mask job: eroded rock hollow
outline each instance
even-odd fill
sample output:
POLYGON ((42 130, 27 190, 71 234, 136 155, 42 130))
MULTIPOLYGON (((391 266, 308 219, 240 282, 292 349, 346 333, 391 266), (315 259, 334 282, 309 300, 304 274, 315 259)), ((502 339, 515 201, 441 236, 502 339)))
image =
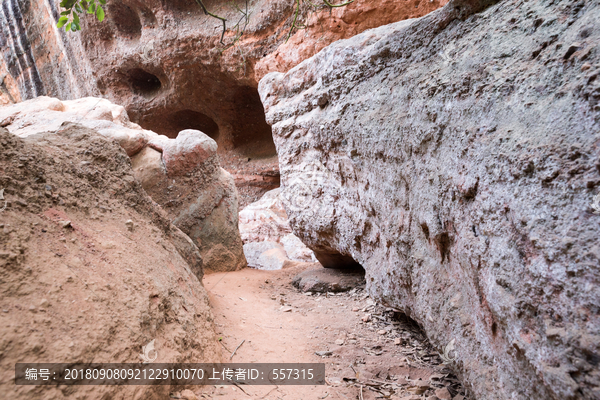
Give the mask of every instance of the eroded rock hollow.
MULTIPOLYGON (((60 9, 54 0, 10 0, 2 3, 0 19, 3 60, 0 66, 2 101, 7 103, 45 95, 65 100, 88 96, 102 96, 124 107, 132 121, 145 128, 173 138, 184 129, 200 130, 218 142, 222 166, 234 175, 243 206, 259 199, 263 193, 279 186, 279 170, 270 126, 265 121, 264 110, 257 91, 258 81, 266 72, 287 70, 336 40, 348 37, 367 29, 403 19, 421 16, 445 4, 446 0, 421 1, 359 0, 349 6, 312 12, 304 8, 300 16, 307 29, 296 30, 289 38, 294 12, 295 1, 254 0, 247 3, 249 17, 242 37, 233 47, 227 48, 220 44, 222 22, 204 14, 194 0, 109 1, 104 22, 100 24, 92 15, 82 18, 82 31, 74 34, 55 28, 60 9)), ((229 1, 212 0, 205 3, 211 11, 228 19, 230 28, 243 16, 229 1)), ((225 35, 224 43, 231 44, 236 32, 234 28, 225 35)), ((240 2, 239 7, 246 12, 246 3, 240 2)))

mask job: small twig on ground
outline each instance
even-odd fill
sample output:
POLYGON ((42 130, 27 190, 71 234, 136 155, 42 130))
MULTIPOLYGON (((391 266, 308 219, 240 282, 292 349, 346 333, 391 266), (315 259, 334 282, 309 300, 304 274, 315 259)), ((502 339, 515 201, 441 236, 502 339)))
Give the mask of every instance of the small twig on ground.
POLYGON ((275 327, 263 326, 256 324, 255 324, 257 327, 269 329, 281 329, 281 327, 275 327))
POLYGON ((397 383, 393 382, 380 381, 378 380, 373 379, 369 379, 370 381, 381 384, 389 385, 400 386, 397 383))
POLYGON ((231 351, 225 346, 221 340, 219 340, 219 342, 227 351, 231 353, 231 351))
POLYGON ((230 381, 237 387, 245 394, 248 396, 250 396, 238 383, 232 380, 230 381))
POLYGON ((230 360, 231 360, 237 351, 243 344, 245 342, 245 338, 244 341, 243 339, 241 343, 240 341, 240 343, 235 349, 232 354, 231 353, 230 360))
POLYGON ((364 400, 363 397, 363 387, 361 384, 360 389, 360 393, 359 391, 360 399, 360 400, 364 400))
POLYGON ((260 400, 265 398, 275 390, 278 390, 278 386, 276 384, 276 387, 271 390, 265 395, 258 399, 260 400))
POLYGON ((344 398, 345 399, 349 400, 347 397, 340 392, 336 392, 336 394, 344 398))

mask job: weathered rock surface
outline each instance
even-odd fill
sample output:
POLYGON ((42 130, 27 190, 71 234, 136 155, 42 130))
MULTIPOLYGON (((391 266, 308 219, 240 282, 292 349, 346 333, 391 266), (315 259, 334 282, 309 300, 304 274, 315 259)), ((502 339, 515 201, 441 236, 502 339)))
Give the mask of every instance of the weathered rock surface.
POLYGON ((294 0, 258 0, 237 4, 227 1, 204 1, 209 10, 228 19, 230 30, 225 36, 225 44, 231 44, 236 33, 234 26, 237 21, 245 28, 243 36, 232 47, 221 46, 221 21, 206 15, 194 0, 121 0, 107 2, 105 22, 100 23, 91 15, 82 16, 82 32, 67 33, 55 27, 61 11, 56 0, 5 0, 0 8, 0 105, 44 95, 66 100, 87 96, 104 97, 125 107, 131 119, 145 128, 173 138, 186 129, 200 130, 218 142, 222 166, 233 175, 245 205, 257 200, 267 191, 279 186, 279 171, 270 126, 265 122, 264 110, 257 91, 258 81, 267 71, 286 71, 330 43, 379 25, 424 15, 444 4, 447 0, 400 1, 392 0, 357 0, 346 7, 329 8, 320 0, 314 2, 302 1, 296 26, 306 25, 308 29, 295 30, 289 38, 296 5, 294 0), (246 10, 250 18, 246 21, 236 7, 246 10), (320 6, 314 10, 310 3, 320 6))
POLYGON ((39 97, 31 100, 0 108, 0 126, 4 126, 12 133, 22 137, 34 136, 38 132, 57 132, 68 122, 78 123, 118 142, 131 158, 135 174, 148 194, 165 209, 175 224, 197 244, 204 259, 204 269, 212 271, 223 271, 236 270, 246 265, 238 228, 238 214, 237 193, 232 177, 219 166, 216 141, 199 131, 185 130, 175 140, 144 129, 130 121, 124 108, 103 99, 89 98, 67 101, 46 97, 39 97))
MULTIPOLYGON (((346 7, 333 8, 323 7, 315 11, 304 3, 299 17, 307 26, 308 30, 298 30, 288 39, 295 7, 295 1, 259 0, 248 4, 250 17, 242 38, 234 47, 223 51, 219 45, 221 22, 203 14, 202 10, 194 1, 180 0, 168 2, 153 0, 142 2, 127 0, 108 4, 106 21, 100 24, 91 16, 82 17, 82 32, 67 35, 55 27, 59 14, 59 5, 44 0, 18 1, 4 1, 0 14, 3 42, 3 67, 7 72, 6 77, 15 82, 18 89, 13 97, 24 100, 43 95, 68 99, 101 93, 116 103, 124 105, 134 121, 161 134, 174 135, 187 128, 201 130, 219 141, 222 147, 245 145, 255 152, 275 151, 256 89, 259 79, 267 72, 288 70, 332 42, 380 25, 426 14, 445 4, 446 0, 437 0, 417 3, 386 0, 358 0, 346 7), (270 142, 271 149, 262 148, 251 149, 258 141, 270 142), (255 69, 255 63, 264 58, 259 66, 255 69)), ((242 16, 229 2, 206 3, 211 11, 228 19, 230 28, 242 16)), ((230 43, 235 33, 228 32, 225 42, 230 43)))
POLYGON ((0 4, 0 105, 10 104, 43 95, 47 95, 64 99, 71 99, 99 94, 89 59, 81 42, 77 36, 73 37, 57 30, 56 22, 60 16, 59 3, 54 1, 34 0, 4 0, 0 4))
MULTIPOLYGON (((276 254, 281 254, 286 255, 284 248, 279 243, 270 241, 262 241, 260 242, 252 242, 244 244, 243 248, 245 256, 247 260, 248 266, 255 268, 261 269, 265 269, 261 263, 260 258, 262 254, 268 251, 272 250, 276 250, 279 252, 276 254)), ((274 268, 277 269, 282 269, 280 268, 274 268)))
POLYGON ((239 214, 239 224, 240 234, 244 244, 244 252, 249 266, 262 269, 281 269, 286 261, 311 262, 317 261, 314 254, 304 243, 292 233, 280 195, 280 189, 274 189, 264 194, 260 200, 245 207, 239 214), (274 248, 278 248, 278 252, 271 252, 262 259, 260 254, 274 248))
POLYGON ((381 27, 335 43, 286 73, 269 73, 258 86, 273 131, 282 170, 282 193, 293 230, 311 249, 331 257, 348 256, 365 267, 368 291, 381 301, 404 312, 417 321, 440 350, 455 339, 456 357, 452 364, 479 399, 600 399, 600 287, 599 216, 590 208, 600 182, 600 86, 599 73, 600 7, 596 1, 564 1, 547 2, 503 1, 471 16, 477 2, 455 2, 425 17, 381 27))
POLYGON ((169 222, 167 215, 150 198, 136 180, 125 151, 114 142, 80 125, 67 124, 54 133, 42 133, 22 139, 0 127, 0 187, 7 203, 0 215, 0 351, 0 398, 9 399, 130 398, 166 399, 173 388, 166 386, 72 386, 68 388, 51 386, 15 386, 14 380, 15 362, 139 362, 143 347, 154 339, 158 362, 206 362, 220 360, 220 350, 215 335, 207 294, 202 285, 202 261, 198 249, 187 236, 169 222))
POLYGON ((283 246, 289 259, 294 261, 307 262, 316 262, 317 260, 312 250, 309 249, 298 237, 291 233, 278 240, 283 246))
POLYGON ((264 194, 260 200, 247 206, 239 212, 239 225, 241 238, 244 243, 267 241, 272 241, 279 242, 281 238, 293 232, 292 231, 288 221, 287 215, 280 198, 280 189, 274 189, 264 194))
POLYGON ((316 292, 320 293, 335 292, 343 292, 351 290, 365 284, 364 271, 347 271, 336 269, 332 269, 322 268, 319 263, 315 263, 316 269, 307 270, 297 275, 292 281, 292 285, 304 292, 316 292))

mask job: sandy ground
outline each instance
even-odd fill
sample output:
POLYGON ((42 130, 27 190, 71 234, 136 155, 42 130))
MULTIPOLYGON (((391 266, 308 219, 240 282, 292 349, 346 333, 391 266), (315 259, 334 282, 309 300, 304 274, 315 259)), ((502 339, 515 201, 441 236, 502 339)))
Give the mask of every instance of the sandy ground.
MULTIPOLYGON (((263 271, 248 269, 234 272, 206 275, 203 282, 209 294, 217 331, 228 359, 232 351, 244 341, 234 354, 232 362, 321 362, 326 364, 326 386, 245 386, 242 390, 235 386, 212 386, 195 389, 198 398, 236 399, 374 399, 378 398, 401 399, 434 399, 435 390, 448 390, 448 398, 461 399, 464 391, 433 349, 424 341, 421 333, 411 321, 398 319, 398 313, 375 304, 360 287, 343 294, 311 294, 301 293, 290 285, 292 278, 307 267, 296 267, 280 271, 263 271), (321 357, 314 352, 330 351, 331 355, 321 357)), ((446 393, 437 392, 443 398, 446 393)))

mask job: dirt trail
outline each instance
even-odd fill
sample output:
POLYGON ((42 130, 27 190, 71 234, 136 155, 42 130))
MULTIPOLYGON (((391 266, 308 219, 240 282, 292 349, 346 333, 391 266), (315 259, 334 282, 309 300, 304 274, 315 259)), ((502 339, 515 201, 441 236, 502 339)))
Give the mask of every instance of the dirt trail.
POLYGON ((441 361, 436 352, 424 341, 418 329, 408 321, 399 321, 393 311, 376 305, 360 287, 344 294, 304 294, 292 287, 290 283, 293 277, 307 267, 297 267, 279 271, 263 271, 248 269, 234 272, 206 275, 203 282, 209 293, 217 330, 228 358, 232 351, 243 341, 233 357, 233 362, 326 362, 326 377, 328 384, 321 386, 245 386, 243 392, 235 386, 209 386, 196 391, 198 398, 239 399, 366 399, 386 398, 393 399, 426 399, 436 393, 444 399, 444 390, 449 390, 448 398, 461 399, 465 392, 441 361), (332 353, 324 357, 316 355, 316 351, 332 353))

